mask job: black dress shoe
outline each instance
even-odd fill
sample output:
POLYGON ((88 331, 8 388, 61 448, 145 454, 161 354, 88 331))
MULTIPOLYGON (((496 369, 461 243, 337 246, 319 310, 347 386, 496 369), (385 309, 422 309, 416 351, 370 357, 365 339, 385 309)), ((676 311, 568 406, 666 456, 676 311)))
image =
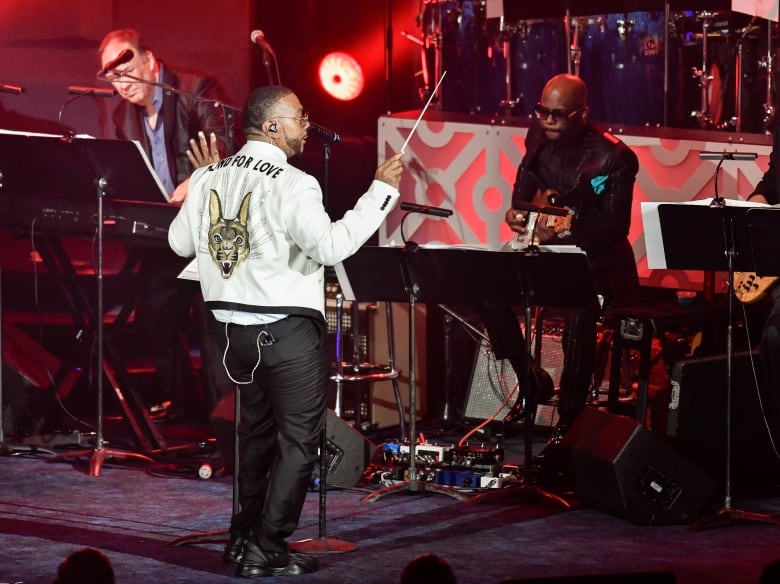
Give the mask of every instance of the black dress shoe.
POLYGON ((284 552, 267 552, 260 549, 256 544, 248 540, 244 544, 242 556, 236 571, 237 576, 248 578, 257 578, 273 576, 297 575, 315 572, 318 568, 318 563, 316 558, 284 552))
POLYGON ((231 535, 230 539, 225 548, 222 559, 223 563, 238 564, 242 558, 243 548, 246 538, 242 536, 231 535))

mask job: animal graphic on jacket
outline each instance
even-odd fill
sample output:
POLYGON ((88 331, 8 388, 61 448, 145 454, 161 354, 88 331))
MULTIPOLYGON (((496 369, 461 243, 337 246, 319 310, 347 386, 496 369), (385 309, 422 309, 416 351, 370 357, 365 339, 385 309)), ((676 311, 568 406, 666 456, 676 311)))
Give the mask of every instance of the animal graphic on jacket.
POLYGON ((209 234, 209 250, 213 260, 219 269, 223 279, 229 279, 236 268, 246 259, 250 252, 248 226, 249 206, 252 192, 246 194, 241 202, 237 216, 232 219, 224 218, 220 199, 218 193, 211 188, 209 206, 210 219, 209 234))

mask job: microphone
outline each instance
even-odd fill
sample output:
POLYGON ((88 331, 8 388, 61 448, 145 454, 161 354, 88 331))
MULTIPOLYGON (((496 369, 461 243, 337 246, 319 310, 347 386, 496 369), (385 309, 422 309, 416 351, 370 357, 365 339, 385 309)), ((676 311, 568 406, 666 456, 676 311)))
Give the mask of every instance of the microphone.
POLYGON ((699 158, 702 160, 726 160, 749 161, 757 159, 757 153, 747 152, 713 152, 703 151, 699 153, 699 158))
POLYGON ((518 210, 549 215, 560 216, 568 216, 570 213, 569 209, 564 207, 548 206, 543 206, 530 203, 519 202, 512 205, 512 207, 518 210))
POLYGON ((114 59, 106 64, 98 73, 97 77, 102 77, 118 66, 126 63, 133 59, 135 53, 130 49, 125 49, 114 59))
POLYGON ((414 203, 403 202, 399 205, 402 210, 440 217, 448 217, 452 215, 453 211, 449 209, 442 208, 423 205, 419 205, 414 203))
POLYGON ((116 90, 112 88, 102 88, 83 86, 68 86, 68 94, 81 95, 91 95, 97 97, 111 97, 117 94, 116 90))
POLYGON ((265 40, 265 36, 262 30, 258 30, 251 31, 250 37, 250 41, 255 44, 256 44, 275 57, 275 53, 270 44, 265 40))
POLYGON ((342 140, 340 135, 336 132, 313 123, 309 121, 308 133, 316 133, 319 137, 328 142, 335 143, 339 142, 342 140))
POLYGON ((4 92, 8 93, 19 94, 23 93, 26 90, 22 87, 8 84, 0 83, 0 92, 4 92))

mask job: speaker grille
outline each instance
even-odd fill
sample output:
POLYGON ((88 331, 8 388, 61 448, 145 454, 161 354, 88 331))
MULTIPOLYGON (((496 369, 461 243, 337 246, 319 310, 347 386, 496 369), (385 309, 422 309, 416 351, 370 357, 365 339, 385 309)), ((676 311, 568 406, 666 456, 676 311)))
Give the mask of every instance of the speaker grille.
POLYGON ((515 403, 518 395, 517 378, 511 366, 507 360, 497 360, 494 355, 488 342, 483 340, 478 349, 464 411, 464 418, 484 420, 495 416, 498 419, 503 419, 515 403))
MULTIPOLYGON (((463 415, 467 419, 483 420, 493 417, 503 419, 516 402, 518 396, 517 377, 508 360, 496 360, 488 341, 483 340, 477 351, 463 415)), ((543 332, 540 346, 541 360, 540 365, 551 377, 557 390, 563 367, 563 351, 560 330, 557 326, 557 321, 545 322, 541 331, 550 331, 550 333, 543 332)), ((553 426, 557 423, 557 407, 542 404, 537 410, 536 425, 553 426)), ((535 357, 537 345, 532 338, 532 349, 535 357)))

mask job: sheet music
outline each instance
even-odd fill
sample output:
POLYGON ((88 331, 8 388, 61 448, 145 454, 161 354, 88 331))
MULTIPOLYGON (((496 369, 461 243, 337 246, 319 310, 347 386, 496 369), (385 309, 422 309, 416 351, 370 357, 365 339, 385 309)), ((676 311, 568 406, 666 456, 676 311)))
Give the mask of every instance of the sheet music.
POLYGON ((738 12, 776 22, 778 22, 778 10, 780 6, 776 0, 732 0, 732 11, 738 12))
MULTIPOLYGON (((0 134, 18 135, 30 137, 39 137, 58 138, 59 140, 63 136, 58 134, 43 133, 39 132, 19 131, 0 128, 0 134)), ((93 139, 95 137, 88 134, 77 134, 73 136, 76 138, 93 139)))
POLYGON ((165 201, 170 203, 171 199, 170 194, 168 194, 159 177, 155 171, 140 142, 136 140, 132 140, 132 142, 138 151, 148 170, 159 190, 162 197, 165 201))
MULTIPOLYGON (((641 208, 648 269, 667 269, 667 263, 664 251, 658 208, 659 205, 686 205, 709 206, 713 199, 703 199, 694 201, 674 202, 641 202, 641 208)), ((734 207, 766 207, 766 204, 735 199, 728 199, 726 205, 734 207)), ((692 233, 692 237, 696 235, 692 233)))

